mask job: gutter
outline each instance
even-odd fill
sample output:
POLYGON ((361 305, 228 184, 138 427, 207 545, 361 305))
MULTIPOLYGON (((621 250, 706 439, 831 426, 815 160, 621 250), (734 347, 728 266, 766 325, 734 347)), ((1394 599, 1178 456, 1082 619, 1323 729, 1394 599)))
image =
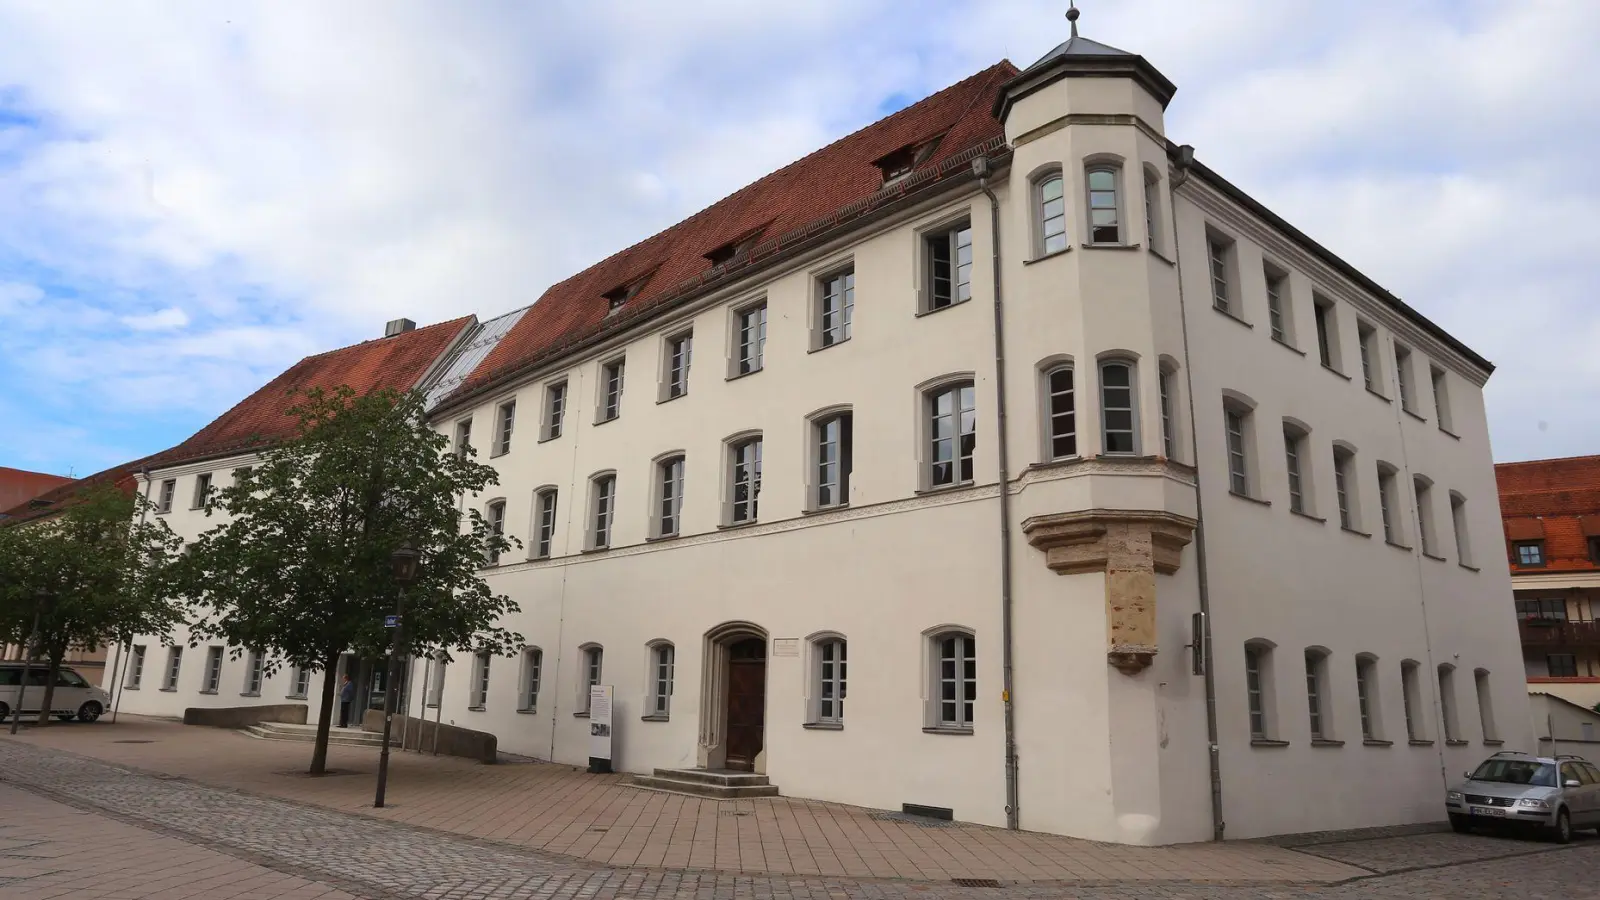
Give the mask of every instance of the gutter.
POLYGON ((1194 162, 1192 146, 1183 145, 1175 156, 1171 190, 1172 195, 1171 212, 1175 270, 1177 274, 1181 329, 1185 360, 1184 373, 1190 420, 1189 432, 1191 456, 1196 470, 1195 481, 1196 513, 1195 538, 1199 606, 1201 625, 1199 633, 1191 635, 1192 646, 1203 662, 1203 678, 1206 714, 1208 766, 1212 820, 1212 841, 1224 841, 1226 823, 1224 814, 1212 632, 1202 479, 1200 471, 1192 358, 1190 351, 1188 322, 1184 294, 1176 199, 1178 189, 1189 180, 1194 162))
POLYGON ((980 156, 972 160, 972 170, 980 189, 990 200, 994 312, 993 335, 997 402, 1000 557, 1000 593, 1002 617, 1002 638, 1004 753, 1007 828, 1014 830, 1020 829, 1017 748, 1015 734, 1013 662, 1012 533, 1011 523, 1006 374, 1006 359, 1004 345, 1004 314, 1002 284, 999 200, 988 184, 992 169, 988 156, 980 156))

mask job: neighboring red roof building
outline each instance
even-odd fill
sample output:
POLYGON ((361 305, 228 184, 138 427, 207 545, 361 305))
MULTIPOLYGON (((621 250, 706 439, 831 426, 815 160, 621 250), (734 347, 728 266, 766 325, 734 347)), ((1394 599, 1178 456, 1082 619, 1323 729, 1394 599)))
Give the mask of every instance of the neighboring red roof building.
POLYGON ((72 479, 65 477, 0 466, 0 510, 5 510, 26 502, 64 484, 70 483, 72 479))
POLYGON ((1503 519, 1513 572, 1600 571, 1600 455, 1498 464, 1496 470, 1503 519), (1540 544, 1538 554, 1517 552, 1517 545, 1540 544))

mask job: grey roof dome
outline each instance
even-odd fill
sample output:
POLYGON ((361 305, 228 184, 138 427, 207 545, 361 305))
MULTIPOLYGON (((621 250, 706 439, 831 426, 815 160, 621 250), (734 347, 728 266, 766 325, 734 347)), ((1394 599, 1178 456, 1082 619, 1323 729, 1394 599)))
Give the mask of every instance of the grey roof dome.
POLYGON ((1051 50, 1024 71, 1024 75, 1040 70, 1058 59, 1066 57, 1119 57, 1137 59, 1138 55, 1086 38, 1075 35, 1051 50))
POLYGON ((1130 78, 1137 82, 1166 108, 1176 91, 1176 86, 1143 57, 1078 35, 1074 21, 1072 37, 1054 48, 1004 85, 992 109, 997 118, 1004 119, 1015 102, 1059 79, 1070 77, 1114 77, 1130 78))

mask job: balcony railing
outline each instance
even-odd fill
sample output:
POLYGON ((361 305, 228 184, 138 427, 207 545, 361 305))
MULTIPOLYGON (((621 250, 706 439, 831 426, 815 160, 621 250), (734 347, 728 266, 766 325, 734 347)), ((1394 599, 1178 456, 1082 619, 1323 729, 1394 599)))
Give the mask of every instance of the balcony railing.
POLYGON ((1600 622, 1579 622, 1531 619, 1519 621, 1519 629, 1522 645, 1527 646, 1554 647, 1600 647, 1600 622))

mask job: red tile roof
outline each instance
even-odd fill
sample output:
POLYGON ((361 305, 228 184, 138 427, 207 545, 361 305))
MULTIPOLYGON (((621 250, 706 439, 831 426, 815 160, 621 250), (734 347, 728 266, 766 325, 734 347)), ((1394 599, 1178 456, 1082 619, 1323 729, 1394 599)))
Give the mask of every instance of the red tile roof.
POLYGON ((1002 84, 1019 72, 1009 61, 1002 61, 901 111, 841 139, 749 185, 687 219, 549 288, 453 397, 454 401, 521 372, 597 333, 637 319, 645 311, 696 290, 734 266, 766 257, 825 227, 854 216, 910 188, 950 174, 976 153, 1004 151, 1003 127, 990 110, 1002 84), (877 161, 903 148, 936 140, 937 144, 909 178, 886 191, 877 161), (705 253, 757 233, 759 242, 743 259, 715 268, 705 253), (643 278, 647 279, 620 313, 609 317, 605 294, 643 278))
POLYGON ((25 502, 72 480, 66 477, 0 466, 0 511, 25 502))
POLYGON ((157 458, 158 454, 153 456, 120 465, 80 479, 68 481, 36 497, 0 511, 0 523, 7 525, 50 516, 81 494, 102 484, 112 484, 128 496, 135 491, 135 476, 141 468, 157 458))
POLYGON ((1589 570, 1600 569, 1588 553, 1588 538, 1600 530, 1600 455, 1497 464, 1496 472, 1503 518, 1509 535, 1514 523, 1518 533, 1543 533, 1545 566, 1540 568, 1522 568, 1513 564, 1513 570, 1525 572, 1589 570))

